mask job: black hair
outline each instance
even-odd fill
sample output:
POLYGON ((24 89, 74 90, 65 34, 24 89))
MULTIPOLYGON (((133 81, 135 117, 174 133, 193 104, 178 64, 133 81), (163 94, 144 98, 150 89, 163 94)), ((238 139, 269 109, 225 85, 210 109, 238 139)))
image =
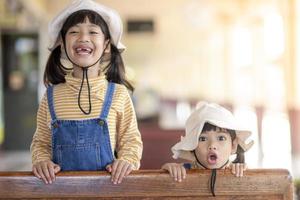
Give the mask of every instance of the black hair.
MULTIPOLYGON (((219 127, 211 124, 207 122, 204 125, 202 130, 201 133, 208 131, 221 131, 227 133, 229 133, 231 137, 232 141, 233 142, 236 138, 236 131, 234 130, 222 128, 219 127)), ((237 148, 236 155, 237 153, 236 158, 233 162, 234 163, 243 163, 245 162, 244 155, 245 151, 242 149, 240 145, 238 145, 237 148)))
MULTIPOLYGON (((73 13, 68 17, 64 23, 60 32, 64 45, 65 43, 65 37, 68 30, 73 26, 79 23, 83 23, 88 18, 90 22, 99 26, 104 34, 105 40, 111 40, 109 29, 106 23, 102 17, 97 13, 93 11, 89 10, 80 10, 73 13)), ((115 46, 110 43, 110 47, 111 51, 110 60, 109 64, 105 68, 106 72, 105 74, 108 81, 125 85, 129 90, 133 91, 134 87, 126 80, 125 73, 125 67, 121 55, 119 51, 115 46)), ((61 47, 60 45, 54 49, 50 54, 47 62, 44 74, 44 83, 46 87, 51 84, 56 85, 54 84, 65 83, 65 77, 66 73, 62 64, 60 60, 61 52, 61 47)))

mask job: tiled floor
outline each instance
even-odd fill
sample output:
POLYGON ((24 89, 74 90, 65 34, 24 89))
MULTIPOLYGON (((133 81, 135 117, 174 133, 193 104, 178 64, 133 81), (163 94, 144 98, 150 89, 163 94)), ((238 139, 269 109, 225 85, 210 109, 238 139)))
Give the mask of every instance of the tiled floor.
POLYGON ((28 151, 0 151, 0 171, 31 171, 31 159, 30 152, 28 151))

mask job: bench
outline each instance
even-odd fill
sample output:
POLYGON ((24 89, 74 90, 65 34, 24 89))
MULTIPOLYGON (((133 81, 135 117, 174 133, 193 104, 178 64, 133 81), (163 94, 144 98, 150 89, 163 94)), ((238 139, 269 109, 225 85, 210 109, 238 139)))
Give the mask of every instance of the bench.
POLYGON ((211 174, 211 170, 189 170, 186 179, 180 183, 174 182, 166 171, 158 170, 144 170, 136 171, 124 179, 121 184, 115 185, 110 182, 110 175, 106 172, 62 172, 57 175, 56 181, 52 184, 46 185, 40 180, 33 176, 31 172, 0 172, 0 199, 97 199, 131 199, 135 200, 142 199, 178 199, 190 200, 193 199, 207 199, 222 200, 237 199, 244 200, 248 199, 253 200, 293 200, 293 183, 291 175, 287 170, 281 169, 250 169, 245 172, 244 177, 238 178, 233 176, 229 170, 218 170, 215 188, 216 197, 213 197, 209 189, 209 182, 211 174))

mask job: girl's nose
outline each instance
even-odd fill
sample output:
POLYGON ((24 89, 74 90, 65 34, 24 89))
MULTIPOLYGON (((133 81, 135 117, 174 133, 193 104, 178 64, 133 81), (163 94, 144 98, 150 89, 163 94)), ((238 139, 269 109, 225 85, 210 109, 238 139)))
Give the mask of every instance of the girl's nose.
POLYGON ((89 40, 89 38, 87 34, 83 33, 82 32, 79 36, 79 41, 82 42, 88 42, 89 40))

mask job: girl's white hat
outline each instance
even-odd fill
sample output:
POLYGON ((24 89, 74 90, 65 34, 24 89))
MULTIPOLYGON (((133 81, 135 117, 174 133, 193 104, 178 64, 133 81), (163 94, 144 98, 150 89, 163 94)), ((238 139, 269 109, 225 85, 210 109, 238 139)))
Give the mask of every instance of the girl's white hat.
POLYGON ((191 151, 195 149, 198 145, 199 137, 202 131, 204 124, 207 122, 218 127, 228 129, 235 130, 236 134, 236 138, 238 143, 245 152, 252 146, 254 142, 252 141, 247 144, 245 143, 247 139, 251 134, 251 131, 241 129, 237 124, 236 120, 231 112, 217 104, 210 103, 204 102, 200 102, 197 106, 196 110, 190 115, 186 122, 185 137, 181 137, 181 141, 176 144, 172 147, 173 157, 174 159, 181 158, 193 161, 196 159, 191 151))
POLYGON ((120 17, 117 12, 107 7, 97 3, 92 0, 75 0, 67 7, 58 14, 49 24, 48 29, 48 33, 50 37, 50 41, 49 50, 51 51, 61 44, 61 40, 60 33, 62 27, 66 19, 73 13, 80 10, 90 10, 95 12, 99 14, 104 20, 108 26, 111 37, 111 41, 114 46, 118 48, 120 52, 124 51, 126 47, 121 43, 121 38, 123 30, 122 22, 120 17))

